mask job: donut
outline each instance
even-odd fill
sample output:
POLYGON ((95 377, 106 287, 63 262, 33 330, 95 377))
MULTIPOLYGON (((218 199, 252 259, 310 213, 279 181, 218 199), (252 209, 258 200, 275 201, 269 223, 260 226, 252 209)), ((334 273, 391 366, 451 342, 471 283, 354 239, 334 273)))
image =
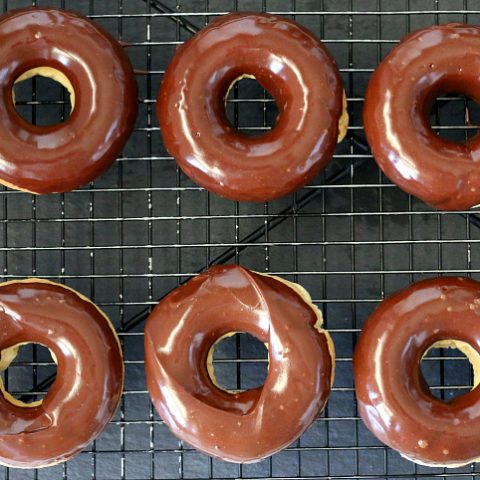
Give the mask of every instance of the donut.
POLYGON ((66 192, 88 183, 108 168, 120 153, 133 128, 137 110, 137 89, 133 71, 127 57, 118 42, 102 28, 82 16, 63 10, 43 8, 28 8, 13 10, 0 16, 0 182, 8 187, 33 193, 66 192), (35 76, 42 76, 52 78, 64 86, 69 93, 72 109, 70 117, 63 123, 47 126, 33 125, 22 118, 15 109, 14 84, 35 76))
POLYGON ((38 343, 48 348, 57 366, 57 377, 43 400, 27 404, 17 400, 6 391, 3 383, 0 379, 0 463, 7 466, 22 468, 39 468, 53 465, 70 459, 86 447, 99 435, 113 415, 120 401, 123 384, 123 366, 121 349, 116 333, 105 314, 90 301, 73 290, 65 286, 39 279, 29 279, 0 284, 0 371, 4 371, 15 357, 20 346, 29 343, 38 343))
POLYGON ((179 48, 166 71, 157 98, 157 113, 165 147, 176 160, 183 172, 199 185, 226 198, 241 201, 269 201, 286 195, 298 189, 314 178, 325 166, 332 156, 336 143, 346 134, 348 119, 341 78, 335 62, 319 39, 304 27, 290 20, 269 14, 257 13, 230 13, 215 20, 179 48), (230 88, 240 79, 246 77, 253 78, 274 97, 279 113, 275 125, 270 131, 259 137, 248 136, 235 129, 226 118, 225 104, 230 88))
POLYGON ((358 408, 361 417, 368 428, 377 438, 413 462, 429 466, 456 467, 480 460, 480 333, 480 283, 466 278, 443 277, 418 282, 386 299, 368 319, 364 326, 354 353, 353 367, 358 408), (474 387, 470 392, 445 402, 433 396, 421 372, 420 363, 422 359, 431 348, 457 348, 465 354, 474 368, 474 387))
POLYGON ((429 117, 434 101, 438 96, 448 93, 465 94, 480 103, 480 81, 478 75, 480 64, 480 28, 475 26, 453 23, 419 30, 407 36, 386 57, 377 68, 370 79, 366 93, 363 114, 365 133, 375 159, 387 177, 406 192, 440 210, 464 210, 480 204, 480 136, 476 135, 463 143, 458 143, 441 138, 435 134, 429 123, 429 117))
POLYGON ((309 295, 302 287, 273 276, 256 273, 236 265, 226 265, 213 267, 174 290, 157 305, 148 319, 145 330, 145 367, 148 389, 155 408, 173 433, 199 450, 222 460, 245 463, 259 460, 284 448, 296 440, 321 412, 327 401, 333 380, 334 362, 334 348, 329 334, 321 328, 322 320, 321 312, 312 303, 309 295), (218 385, 213 372, 213 350, 220 339, 238 332, 247 332, 266 344, 269 351, 269 368, 266 380, 262 387, 240 392, 227 391, 218 385))

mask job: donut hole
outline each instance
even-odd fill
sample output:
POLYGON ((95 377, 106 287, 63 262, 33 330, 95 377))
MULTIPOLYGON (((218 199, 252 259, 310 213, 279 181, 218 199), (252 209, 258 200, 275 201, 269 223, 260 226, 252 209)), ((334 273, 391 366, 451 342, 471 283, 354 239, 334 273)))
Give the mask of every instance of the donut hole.
POLYGON ((478 383, 479 378, 478 374, 475 370, 475 366, 480 366, 480 355, 467 344, 464 342, 449 340, 445 340, 432 345, 423 356, 421 364, 421 372, 433 396, 442 400, 448 402, 472 390, 478 383))
POLYGON ((226 97, 226 116, 231 126, 242 133, 251 136, 261 136, 270 130, 275 126, 279 112, 278 107, 272 95, 260 85, 256 79, 251 76, 244 76, 237 79, 231 84, 226 97))
POLYGON ((0 389, 4 391, 11 402, 20 406, 35 406, 41 404, 46 394, 49 387, 56 377, 57 371, 57 366, 51 351, 42 344, 34 343, 27 343, 13 346, 7 349, 2 350, 0 354, 0 364, 1 380, 0 389))
POLYGON ((24 120, 34 125, 41 126, 51 126, 61 124, 68 120, 74 108, 75 97, 73 87, 67 77, 61 71, 48 67, 41 67, 26 71, 15 81, 12 91, 12 98, 17 114, 24 120))
POLYGON ((213 346, 211 350, 210 363, 213 358, 213 364, 209 366, 209 372, 213 382, 222 389, 230 392, 247 390, 260 387, 264 384, 268 373, 268 350, 264 343, 257 338, 247 333, 239 332, 233 332, 220 338, 213 346))
POLYGON ((433 104, 429 117, 429 121, 432 129, 438 136, 448 141, 456 143, 464 143, 476 136, 478 133, 478 128, 480 124, 480 105, 470 97, 462 94, 448 94, 437 97, 433 104))

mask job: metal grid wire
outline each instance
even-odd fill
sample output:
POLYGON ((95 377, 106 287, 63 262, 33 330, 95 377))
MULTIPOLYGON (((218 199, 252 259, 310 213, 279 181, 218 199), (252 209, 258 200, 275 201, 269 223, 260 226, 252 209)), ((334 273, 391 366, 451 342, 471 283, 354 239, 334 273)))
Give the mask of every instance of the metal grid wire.
MULTIPOLYGON (((34 4, 74 9, 97 21, 123 41, 137 71, 140 110, 136 128, 122 156, 108 172, 83 189, 60 195, 37 196, 5 189, 0 190, 0 267, 6 280, 38 275, 72 286, 98 303, 116 325, 125 354, 126 384, 119 410, 103 434, 84 452, 65 464, 39 471, 0 470, 0 479, 71 479, 250 478, 308 478, 321 477, 349 479, 386 478, 473 478, 480 474, 480 467, 471 466, 450 470, 421 467, 407 461, 377 441, 358 419, 354 396, 351 359, 354 343, 364 321, 384 296, 421 278, 451 273, 480 278, 480 218, 469 212, 435 212, 391 184, 379 171, 364 141, 361 116, 364 91, 370 74, 389 49, 408 31, 435 23, 453 21, 480 23, 480 6, 476 0, 222 0, 73 0, 25 1, 3 0, 3 10, 34 4), (146 391, 143 367, 143 324, 150 310, 164 294, 211 264, 237 262, 253 269, 278 274, 304 285, 322 310, 337 349, 336 379, 327 409, 301 439, 279 454, 253 465, 233 465, 209 458, 174 438, 152 408, 146 391), (177 46, 218 14, 236 10, 271 11, 299 21, 321 37, 338 62, 348 96, 351 127, 327 169, 310 185, 288 198, 266 204, 237 204, 209 194, 184 176, 164 149, 154 111, 156 93, 164 71, 177 46)), ((252 339, 237 335, 217 348, 215 369, 229 388, 248 388, 261 383, 266 371, 266 351, 252 339)), ((6 387, 15 395, 28 401, 45 394, 55 368, 45 348, 26 347, 5 374, 6 387)), ((253 82, 243 81, 234 88, 226 111, 236 127, 258 134, 272 125, 276 110, 272 99, 253 82)), ((469 389, 473 382, 468 363, 458 352, 435 350, 422 365, 434 393, 445 399, 469 389)), ((36 79, 17 95, 19 112, 34 123, 49 115, 58 121, 67 111, 65 96, 36 79)), ((458 96, 438 100, 431 122, 444 135, 460 140, 475 130, 475 106, 458 96)))

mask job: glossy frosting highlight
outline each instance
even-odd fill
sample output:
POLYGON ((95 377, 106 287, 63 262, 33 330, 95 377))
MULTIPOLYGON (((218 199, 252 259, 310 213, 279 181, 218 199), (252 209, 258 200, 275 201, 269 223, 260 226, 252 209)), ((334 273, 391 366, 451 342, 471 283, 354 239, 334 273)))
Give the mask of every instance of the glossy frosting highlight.
POLYGON ((43 8, 28 8, 7 12, 0 19, 0 182, 10 187, 37 193, 65 192, 85 184, 94 179, 111 165, 120 153, 134 125, 137 109, 137 89, 133 71, 127 57, 116 40, 100 26, 83 17, 69 11, 43 8), (75 92, 75 107, 71 115, 65 122, 49 126, 35 126, 22 119, 16 111, 12 95, 12 89, 15 82, 25 72, 40 67, 48 67, 58 70, 68 78, 75 92))
POLYGON ((458 210, 467 209, 480 203, 480 136, 476 135, 462 144, 439 138, 431 128, 428 119, 433 103, 438 96, 448 93, 465 94, 480 103, 480 81, 478 75, 480 67, 480 27, 453 23, 440 26, 434 26, 417 31, 409 35, 387 55, 372 75, 367 89, 363 114, 366 135, 374 156, 384 173, 403 190, 442 210, 458 210))
POLYGON ((165 146, 184 172, 198 184, 222 196, 238 201, 266 201, 281 197, 301 187, 315 177, 331 158, 339 135, 339 122, 341 117, 343 89, 339 72, 334 61, 320 40, 302 26, 290 20, 268 14, 252 13, 232 13, 215 20, 178 49, 166 71, 157 99, 157 113, 165 146), (275 99, 279 113, 275 127, 260 137, 247 136, 232 127, 225 115, 225 99, 232 84, 243 76, 254 77, 275 99))
POLYGON ((148 388, 155 407, 173 433, 196 448, 214 457, 233 462, 250 462, 259 460, 288 446, 302 433, 321 412, 327 400, 333 378, 334 353, 328 332, 315 327, 321 316, 309 302, 308 294, 300 287, 270 276, 254 273, 236 265, 215 266, 171 292, 154 310, 148 320, 145 330, 145 364, 148 388), (265 384, 261 387, 238 393, 227 392, 216 386, 208 372, 209 351, 218 339, 231 332, 248 332, 269 346, 269 369, 265 384))
POLYGON ((480 352, 480 283, 464 278, 444 277, 418 282, 386 299, 369 318, 364 326, 354 353, 354 378, 359 412, 366 425, 377 438, 414 462, 434 466, 459 466, 480 459, 480 387, 476 386, 472 391, 446 402, 433 396, 421 372, 420 363, 423 356, 431 347, 439 342, 462 349, 477 365, 480 352), (462 345, 466 345, 476 354, 470 356, 462 345))
POLYGON ((91 302, 74 291, 61 285, 37 279, 0 283, 0 345, 2 369, 6 368, 16 352, 14 347, 27 343, 37 343, 49 348, 57 364, 57 377, 42 401, 29 406, 13 399, 4 389, 2 383, 0 391, 0 463, 10 466, 24 468, 39 468, 66 461, 89 445, 100 433, 114 414, 120 400, 123 384, 123 367, 121 350, 118 339, 107 317, 91 302))

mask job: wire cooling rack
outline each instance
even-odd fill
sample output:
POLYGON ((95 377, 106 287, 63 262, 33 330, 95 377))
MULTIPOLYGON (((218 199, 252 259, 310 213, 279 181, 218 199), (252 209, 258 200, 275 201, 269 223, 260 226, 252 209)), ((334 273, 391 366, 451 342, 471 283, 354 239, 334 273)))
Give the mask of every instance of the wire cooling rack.
MULTIPOLYGON (((380 60, 407 31, 436 23, 451 21, 480 23, 480 6, 477 0, 182 0, 145 1, 141 0, 51 1, 33 3, 73 9, 93 18, 124 43, 137 72, 139 87, 139 114, 136 128, 120 159, 108 172, 83 189, 61 195, 36 196, 4 189, 0 191, 0 270, 5 280, 38 276, 65 283, 93 299, 110 316, 118 331, 124 350, 126 374, 125 391, 116 416, 96 442, 70 462, 48 469, 26 471, 4 468, 0 474, 5 479, 52 479, 283 478, 388 479, 399 478, 472 478, 480 475, 477 465, 450 470, 421 467, 407 461, 375 440, 358 418, 354 396, 351 358, 355 340, 365 319, 384 296, 421 278, 447 274, 480 277, 480 218, 469 212, 435 212, 389 183, 379 171, 364 141, 361 117, 363 97, 369 76, 380 60), (278 274, 305 286, 322 310, 338 351, 335 383, 326 411, 299 440, 284 451, 259 463, 241 466, 213 460, 174 438, 151 407, 145 384, 143 364, 143 325, 146 317, 159 298, 210 264, 238 262, 249 268, 278 274), (332 163, 315 181, 296 194, 268 204, 238 204, 211 195, 184 177, 163 147, 154 111, 156 91, 176 47, 218 14, 236 10, 271 11, 299 21, 321 37, 339 63, 348 97, 351 124, 347 138, 338 147, 332 163)), ((267 369, 265 349, 250 337, 238 335, 218 346, 215 367, 218 378, 229 388, 240 389, 260 385, 267 369)), ((56 369, 44 347, 26 347, 4 375, 7 389, 25 402, 43 396, 56 369)), ((275 102, 252 81, 244 80, 233 89, 226 112, 234 125, 255 135, 272 126, 275 116, 275 102)), ((472 387, 470 366, 458 351, 433 351, 421 366, 435 394, 447 399, 472 387)), ((18 111, 33 122, 60 121, 68 110, 64 93, 39 79, 18 88, 18 111)), ((476 130, 478 111, 473 103, 458 96, 439 99, 432 114, 432 125, 444 136, 461 140, 476 130)), ((3 1, 3 10, 31 5, 32 1, 3 1)))

